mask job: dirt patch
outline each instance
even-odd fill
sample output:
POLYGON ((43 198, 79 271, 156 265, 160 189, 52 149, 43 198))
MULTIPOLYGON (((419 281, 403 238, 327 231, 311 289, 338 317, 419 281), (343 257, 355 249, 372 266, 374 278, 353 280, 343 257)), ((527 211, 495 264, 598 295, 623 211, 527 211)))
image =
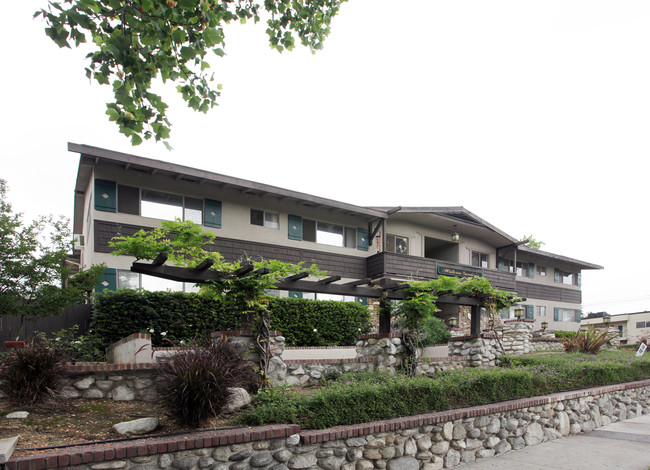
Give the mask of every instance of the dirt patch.
MULTIPOLYGON (((112 430, 112 426, 117 423, 145 417, 157 417, 161 425, 151 434, 161 434, 195 430, 180 425, 168 416, 156 403, 142 402, 130 402, 106 400, 77 400, 53 401, 30 407, 17 407, 4 400, 0 400, 0 438, 20 436, 14 456, 26 455, 45 450, 49 447, 123 438, 112 430), (5 417, 13 411, 29 411, 29 416, 24 419, 5 417)), ((225 418, 208 421, 201 427, 208 429, 233 425, 225 418)))

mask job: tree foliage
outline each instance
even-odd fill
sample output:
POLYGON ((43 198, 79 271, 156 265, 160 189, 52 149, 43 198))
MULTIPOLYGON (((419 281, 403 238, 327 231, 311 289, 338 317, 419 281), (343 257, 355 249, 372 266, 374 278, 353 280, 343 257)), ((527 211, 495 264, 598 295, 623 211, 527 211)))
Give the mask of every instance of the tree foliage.
POLYGON ((84 43, 92 43, 86 75, 99 84, 112 86, 115 100, 107 105, 106 115, 119 126, 120 132, 131 138, 132 145, 139 145, 145 139, 165 140, 169 138, 171 125, 166 115, 167 105, 160 96, 151 91, 153 80, 160 79, 178 83, 176 88, 191 109, 205 113, 216 104, 221 86, 212 87, 213 75, 206 73, 210 66, 207 56, 210 51, 222 58, 225 54, 225 26, 234 22, 259 21, 264 16, 271 47, 279 51, 294 49, 296 41, 295 34, 301 43, 314 51, 322 48, 323 42, 330 31, 331 21, 345 0, 265 0, 261 2, 250 0, 63 0, 49 2, 48 8, 37 11, 34 16, 42 16, 47 24, 45 32, 59 47, 79 46, 84 43))
POLYGON ((325 274, 314 265, 307 267, 302 262, 297 264, 286 263, 275 260, 245 258, 232 262, 227 262, 219 252, 209 250, 216 236, 190 221, 177 221, 161 221, 161 227, 149 231, 141 230, 132 236, 126 237, 117 237, 109 243, 115 250, 113 255, 130 255, 138 259, 153 260, 161 253, 167 254, 169 261, 178 266, 195 267, 208 258, 213 261, 212 269, 222 274, 219 278, 202 285, 202 293, 215 297, 230 305, 232 309, 243 315, 260 313, 267 310, 268 298, 267 291, 275 288, 274 284, 284 278, 302 272, 308 272, 310 276, 321 277, 325 274), (246 264, 251 264, 255 270, 264 270, 264 274, 257 274, 242 276, 233 274, 246 264))
POLYGON ((526 246, 527 246, 532 249, 537 250, 541 249, 541 248, 545 243, 541 241, 537 240, 531 235, 524 235, 521 240, 522 241, 526 242, 526 246))
POLYGON ((95 286, 104 267, 96 266, 71 275, 72 267, 66 262, 71 249, 71 235, 66 218, 41 217, 27 224, 23 221, 22 214, 13 212, 11 204, 6 199, 7 189, 6 182, 0 179, 0 314, 18 316, 22 318, 33 316, 45 316, 58 314, 65 307, 72 304, 82 302, 95 286))

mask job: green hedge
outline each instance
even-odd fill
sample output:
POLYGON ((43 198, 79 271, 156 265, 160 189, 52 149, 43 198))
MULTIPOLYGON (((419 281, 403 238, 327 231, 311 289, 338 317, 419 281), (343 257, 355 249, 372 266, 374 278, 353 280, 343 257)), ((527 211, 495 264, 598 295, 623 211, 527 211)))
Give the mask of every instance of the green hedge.
POLYGON ((287 346, 340 346, 356 344, 358 335, 368 333, 371 329, 371 320, 369 311, 367 307, 353 302, 327 301, 317 301, 305 299, 275 298, 270 302, 271 320, 271 327, 282 332, 287 341, 287 346))
POLYGON ((93 336, 99 337, 106 347, 122 338, 134 333, 147 332, 153 328, 152 343, 156 346, 170 345, 169 341, 191 340, 214 331, 239 327, 240 323, 239 315, 225 310, 221 304, 209 298, 196 293, 172 292, 153 292, 125 289, 116 291, 105 291, 95 297, 91 326, 93 336), (162 332, 166 333, 163 340, 162 332))
POLYGON ((265 390, 256 396, 251 407, 240 414, 239 423, 250 425, 258 425, 278 423, 294 423, 306 428, 324 428, 332 426, 352 424, 477 405, 548 394, 556 391, 638 380, 650 377, 650 358, 635 358, 632 352, 604 352, 597 355, 565 354, 509 358, 509 367, 486 369, 475 368, 442 372, 433 378, 425 377, 410 378, 369 373, 348 374, 308 395, 280 389, 265 390))
POLYGON ((557 330, 555 330, 555 337, 558 338, 572 338, 576 336, 577 332, 573 331, 557 330))
MULTIPOLYGON (((237 328, 241 326, 239 313, 226 308, 224 304, 214 299, 195 293, 171 292, 152 292, 125 289, 117 291, 109 291, 96 295, 91 327, 93 337, 98 338, 104 347, 128 335, 153 329, 152 342, 155 346, 164 346, 181 340, 190 341, 215 331, 237 328)), ((272 298, 269 305, 271 313, 271 327, 282 332, 287 339, 287 346, 354 345, 359 334, 369 332, 371 328, 370 314, 366 306, 350 302, 324 301, 284 298, 272 298)))

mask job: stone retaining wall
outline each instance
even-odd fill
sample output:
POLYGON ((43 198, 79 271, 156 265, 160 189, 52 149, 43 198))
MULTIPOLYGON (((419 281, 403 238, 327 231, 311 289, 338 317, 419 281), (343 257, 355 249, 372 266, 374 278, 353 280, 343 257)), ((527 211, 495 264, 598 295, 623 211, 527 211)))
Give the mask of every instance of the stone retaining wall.
POLYGON ((487 367, 496 366, 503 353, 496 335, 482 334, 484 335, 476 336, 452 337, 449 343, 449 357, 469 356, 469 365, 472 367, 487 367))
POLYGON ((519 320, 508 320, 504 321, 502 326, 501 343, 503 350, 506 355, 519 355, 528 353, 531 351, 530 342, 534 324, 534 320, 524 319, 519 320))
POLYGON ((121 369, 102 364, 69 366, 60 394, 62 398, 69 399, 83 398, 88 399, 107 399, 119 401, 130 401, 134 400, 149 401, 157 401, 157 393, 152 385, 155 372, 153 365, 136 369, 121 369))
POLYGON ((564 348, 560 339, 552 338, 553 339, 541 338, 532 338, 530 341, 530 352, 547 351, 564 351, 564 348))
POLYGON ((298 425, 284 425, 206 432, 183 436, 162 437, 82 447, 75 447, 10 459, 5 470, 44 470, 48 469, 93 470, 121 469, 128 470, 256 470, 317 470, 436 470, 500 454, 571 434, 587 432, 612 422, 647 414, 650 408, 650 379, 639 382, 601 387, 475 407, 322 430, 301 431, 298 425))

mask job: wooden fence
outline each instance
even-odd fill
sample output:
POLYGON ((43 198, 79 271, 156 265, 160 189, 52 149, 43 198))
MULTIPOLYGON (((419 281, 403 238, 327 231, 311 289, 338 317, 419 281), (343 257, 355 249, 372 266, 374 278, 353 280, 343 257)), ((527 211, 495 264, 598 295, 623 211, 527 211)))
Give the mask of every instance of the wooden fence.
MULTIPOLYGON (((65 308, 60 315, 34 319, 25 321, 24 331, 20 335, 20 340, 30 341, 37 332, 51 333, 77 325, 79 334, 85 334, 90 327, 92 304, 80 304, 65 308)), ((0 317, 0 351, 5 351, 4 345, 4 341, 16 339, 20 328, 20 318, 11 316, 0 317)))

